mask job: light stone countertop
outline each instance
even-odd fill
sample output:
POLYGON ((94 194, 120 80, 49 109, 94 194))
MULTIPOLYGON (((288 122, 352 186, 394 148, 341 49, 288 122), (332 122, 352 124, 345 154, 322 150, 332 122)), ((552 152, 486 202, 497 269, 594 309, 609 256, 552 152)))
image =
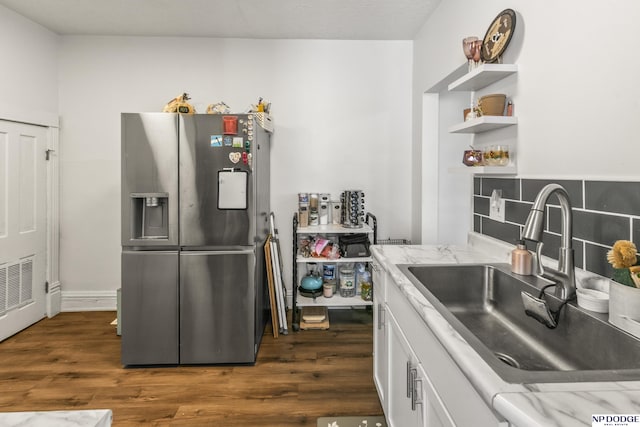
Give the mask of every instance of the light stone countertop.
MULTIPOLYGON (((591 416, 595 414, 640 414, 640 381, 525 384, 511 384, 502 380, 435 308, 428 301, 396 265, 405 264, 443 264, 508 263, 513 246, 476 233, 469 233, 468 245, 382 245, 372 246, 372 254, 383 267, 445 348, 486 403, 517 427, 559 427, 592 426, 591 416)), ((598 280, 591 278, 587 272, 576 270, 577 281, 598 280)))
POLYGON ((24 412, 8 412, 0 413, 0 426, 7 427, 16 427, 20 426, 39 427, 108 427, 112 425, 112 410, 88 410, 66 411, 46 411, 24 412))

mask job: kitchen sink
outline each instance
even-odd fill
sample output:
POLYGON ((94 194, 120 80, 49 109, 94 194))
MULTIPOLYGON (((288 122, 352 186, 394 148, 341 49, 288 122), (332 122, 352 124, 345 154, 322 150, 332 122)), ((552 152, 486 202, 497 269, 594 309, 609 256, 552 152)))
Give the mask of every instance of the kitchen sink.
MULTIPOLYGON (((404 265, 398 266, 425 297, 448 321, 501 378, 512 383, 570 382, 640 380, 640 340, 608 323, 608 315, 591 312, 580 308, 573 302, 562 307, 557 328, 551 329, 526 315, 521 297, 521 290, 536 296, 548 282, 535 276, 521 276, 511 273, 509 264, 494 264, 468 265, 458 264, 454 265, 404 265)), ((551 288, 546 297, 551 309, 557 309, 562 302, 553 296, 551 288)))

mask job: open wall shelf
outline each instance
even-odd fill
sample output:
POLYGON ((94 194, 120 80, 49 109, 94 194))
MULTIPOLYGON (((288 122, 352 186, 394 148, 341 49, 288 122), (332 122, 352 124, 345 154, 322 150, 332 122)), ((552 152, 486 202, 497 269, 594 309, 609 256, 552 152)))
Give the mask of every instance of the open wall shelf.
POLYGON ((515 125, 517 124, 517 117, 509 116, 482 116, 478 118, 469 120, 462 123, 449 127, 449 133, 479 133, 515 125))
POLYGON ((516 64, 483 64, 474 70, 459 78, 447 86, 449 91, 476 91, 505 78, 517 72, 518 68, 516 64))

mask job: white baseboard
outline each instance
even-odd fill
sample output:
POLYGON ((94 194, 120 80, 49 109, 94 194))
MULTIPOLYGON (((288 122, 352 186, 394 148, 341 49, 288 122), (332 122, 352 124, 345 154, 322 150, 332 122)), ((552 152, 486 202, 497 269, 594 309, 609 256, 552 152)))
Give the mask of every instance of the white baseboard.
POLYGON ((67 312, 90 311, 117 311, 117 297, 115 289, 114 291, 62 291, 62 297, 61 312, 67 312))
POLYGON ((49 290, 47 296, 47 316, 50 318, 61 312, 62 300, 62 294, 61 289, 60 282, 56 282, 49 286, 49 290))

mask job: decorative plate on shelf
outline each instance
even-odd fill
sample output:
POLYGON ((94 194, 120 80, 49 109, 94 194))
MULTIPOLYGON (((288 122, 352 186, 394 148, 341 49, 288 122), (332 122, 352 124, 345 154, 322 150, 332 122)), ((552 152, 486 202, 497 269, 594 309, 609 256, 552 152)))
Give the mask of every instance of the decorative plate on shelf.
POLYGON ((516 24, 516 14, 514 10, 510 9, 505 9, 496 17, 489 27, 484 37, 481 53, 481 57, 483 61, 489 63, 497 61, 508 45, 513 35, 516 24))

